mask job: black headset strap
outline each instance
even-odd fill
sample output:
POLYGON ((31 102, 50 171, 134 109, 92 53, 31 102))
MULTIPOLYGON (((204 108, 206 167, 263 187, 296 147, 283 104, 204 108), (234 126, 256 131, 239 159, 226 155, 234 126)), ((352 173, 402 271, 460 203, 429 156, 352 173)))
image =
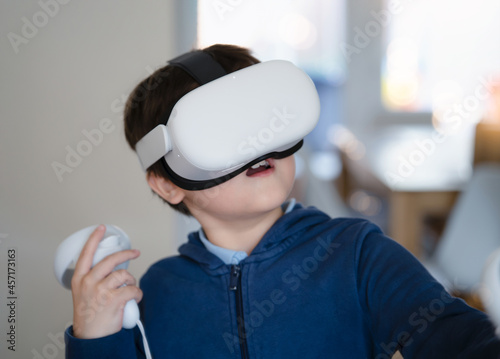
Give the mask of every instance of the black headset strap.
MULTIPOLYGON (((193 50, 168 61, 166 62, 172 66, 179 67, 190 75, 200 86, 223 76, 227 74, 223 67, 216 61, 215 61, 211 55, 200 50, 193 50)), ((175 104, 174 104, 164 112, 160 118, 160 123, 167 124, 169 118, 172 110, 175 104)))
POLYGON ((223 67, 208 54, 200 50, 192 51, 179 56, 167 62, 171 65, 181 68, 194 78, 201 86, 211 81, 221 77, 227 74, 223 67))

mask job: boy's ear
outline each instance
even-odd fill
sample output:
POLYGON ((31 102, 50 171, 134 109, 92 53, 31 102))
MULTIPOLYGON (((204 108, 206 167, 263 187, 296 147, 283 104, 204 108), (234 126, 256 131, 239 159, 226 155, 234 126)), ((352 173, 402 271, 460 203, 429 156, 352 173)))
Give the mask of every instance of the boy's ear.
POLYGON ((146 178, 149 185, 152 190, 165 200, 171 204, 175 205, 180 203, 184 199, 185 195, 184 191, 174 184, 169 180, 151 173, 147 173, 146 178))

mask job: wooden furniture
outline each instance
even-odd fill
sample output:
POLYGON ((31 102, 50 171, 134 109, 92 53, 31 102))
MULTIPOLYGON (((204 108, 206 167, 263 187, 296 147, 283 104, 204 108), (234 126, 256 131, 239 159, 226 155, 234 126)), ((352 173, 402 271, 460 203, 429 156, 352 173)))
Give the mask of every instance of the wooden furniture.
POLYGON ((344 153, 344 160, 349 176, 363 189, 371 186, 375 190, 382 187, 381 194, 388 197, 390 206, 389 215, 388 235, 404 246, 417 257, 422 257, 422 237, 425 218, 429 216, 437 216, 446 218, 453 207, 458 194, 471 175, 474 137, 473 129, 467 128, 443 139, 431 125, 399 125, 385 128, 358 136, 358 140, 365 148, 365 155, 360 158, 353 159, 344 153))
POLYGON ((475 133, 474 156, 474 165, 484 162, 500 162, 500 122, 494 123, 482 122, 477 124, 475 133))
POLYGON ((422 248, 421 243, 423 223, 427 216, 432 216, 440 218, 446 218, 450 212, 454 205, 459 191, 451 191, 417 192, 392 191, 390 196, 389 235, 401 244, 417 257, 422 257, 422 248))

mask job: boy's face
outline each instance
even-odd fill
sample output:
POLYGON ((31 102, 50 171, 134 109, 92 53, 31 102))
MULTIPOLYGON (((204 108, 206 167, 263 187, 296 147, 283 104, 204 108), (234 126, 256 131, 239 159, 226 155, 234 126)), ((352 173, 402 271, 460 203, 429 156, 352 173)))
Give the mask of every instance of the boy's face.
MULTIPOLYGON (((216 217, 222 220, 234 220, 248 218, 274 210, 286 200, 293 186, 295 174, 295 161, 293 155, 279 160, 273 159, 267 159, 269 166, 263 166, 258 169, 250 169, 219 185, 206 190, 196 191, 187 191, 175 186, 174 202, 184 201, 192 214, 199 220, 203 217, 216 217)), ((173 200, 167 196, 166 201, 173 200)))

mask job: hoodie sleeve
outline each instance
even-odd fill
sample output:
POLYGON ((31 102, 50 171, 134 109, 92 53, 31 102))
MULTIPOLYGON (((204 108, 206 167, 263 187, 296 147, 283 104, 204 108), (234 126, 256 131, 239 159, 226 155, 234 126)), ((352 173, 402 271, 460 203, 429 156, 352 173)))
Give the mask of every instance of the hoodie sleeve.
POLYGON ((405 359, 420 358, 432 359, 451 358, 465 358, 500 359, 500 340, 495 335, 493 326, 485 314, 468 306, 463 300, 453 297, 433 278, 416 258, 400 245, 391 239, 384 236, 375 226, 367 225, 368 229, 358 248, 357 269, 358 292, 361 306, 369 314, 367 318, 375 343, 376 358, 391 358, 395 350, 400 350, 405 359))
POLYGON ((94 359, 98 358, 121 359, 141 359, 145 358, 143 351, 141 335, 137 327, 133 329, 123 329, 117 333, 105 337, 93 339, 80 339, 73 336, 72 326, 65 331, 66 355, 66 359, 94 359))

